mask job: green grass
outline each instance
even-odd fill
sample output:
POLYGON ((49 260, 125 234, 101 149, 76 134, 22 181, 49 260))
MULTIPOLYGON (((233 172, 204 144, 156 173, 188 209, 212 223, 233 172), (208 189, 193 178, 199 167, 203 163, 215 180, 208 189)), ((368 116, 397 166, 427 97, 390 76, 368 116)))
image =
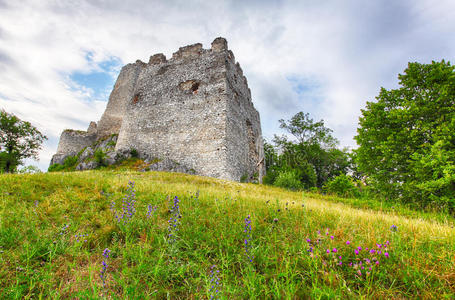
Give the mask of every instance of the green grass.
POLYGON ((211 298, 210 269, 215 264, 220 283, 218 297, 223 299, 370 298, 453 298, 455 293, 455 234, 453 219, 445 215, 418 214, 414 216, 404 209, 380 210, 372 203, 368 209, 358 208, 357 202, 294 192, 268 186, 245 184, 175 173, 104 170, 83 172, 12 175, 0 175, 0 299, 24 298, 87 299, 107 298, 124 299, 159 298, 186 299, 211 298), (111 209, 111 202, 115 201, 117 212, 121 211, 122 200, 126 193, 129 179, 135 182, 136 195, 135 214, 128 223, 118 223, 111 209), (181 214, 174 244, 168 238, 168 221, 172 215, 170 211, 174 195, 179 197, 181 214), (250 263, 244 252, 244 219, 251 214, 251 237, 249 252, 254 257, 250 263), (100 277, 104 248, 110 248, 105 288, 100 277), (377 244, 384 245, 388 241, 388 256, 367 253, 364 248, 379 250, 377 244), (158 206, 149 219, 146 215, 148 205, 158 206), (367 276, 369 266, 366 257, 375 265, 367 276), (363 248, 357 256, 353 250, 359 246, 363 248), (397 232, 390 230, 392 224, 397 226, 397 232), (75 235, 87 234, 78 241, 75 235), (358 258, 363 258, 363 271, 358 258), (379 260, 378 267, 372 258, 379 260), (341 266, 338 256, 343 256, 341 266))

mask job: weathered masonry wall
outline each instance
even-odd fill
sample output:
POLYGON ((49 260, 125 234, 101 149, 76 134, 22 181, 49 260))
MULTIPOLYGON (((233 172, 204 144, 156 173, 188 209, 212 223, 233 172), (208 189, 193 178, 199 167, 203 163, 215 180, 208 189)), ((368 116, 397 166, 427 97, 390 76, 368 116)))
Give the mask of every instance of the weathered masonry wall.
POLYGON ((229 99, 226 113, 227 113, 226 137, 228 150, 227 165, 229 169, 228 172, 237 180, 242 177, 246 177, 247 180, 257 177, 261 180, 265 172, 263 145, 259 113, 254 107, 252 102, 250 89, 248 88, 247 81, 239 64, 235 62, 233 53, 229 51, 226 67, 227 93, 229 99))
POLYGON ((80 152, 84 148, 91 145, 96 141, 96 134, 82 131, 71 130, 67 129, 62 132, 58 145, 57 152, 53 157, 50 164, 58 163, 62 164, 65 158, 69 156, 74 156, 80 152))
POLYGON ((226 110, 228 99, 226 93, 225 64, 226 56, 224 51, 210 50, 203 50, 201 43, 181 48, 169 61, 160 60, 144 69, 139 76, 135 92, 127 106, 125 117, 119 135, 116 150, 120 151, 135 148, 142 157, 153 158, 169 158, 202 175, 231 179, 226 166, 227 151, 225 135, 226 129, 226 110))
POLYGON ((142 158, 151 161, 157 158, 174 162, 174 166, 181 166, 180 170, 186 170, 201 175, 233 180, 250 179, 258 176, 260 180, 264 172, 263 147, 259 114, 255 109, 251 100, 251 94, 241 68, 228 48, 226 40, 219 37, 212 42, 211 49, 203 49, 201 43, 180 48, 169 60, 162 54, 156 54, 150 57, 149 63, 138 61, 123 67, 116 82, 105 111, 98 124, 92 121, 87 132, 65 131, 62 135, 57 153, 52 162, 58 162, 66 155, 75 155, 85 147, 105 139, 113 134, 118 134, 115 152, 110 154, 114 162, 117 157, 123 157, 134 148, 142 158))
POLYGON ((145 65, 144 63, 138 61, 134 64, 128 64, 122 68, 110 96, 106 109, 97 125, 97 134, 98 138, 104 138, 113 134, 118 134, 125 114, 128 101, 132 98, 134 92, 138 77, 145 65))

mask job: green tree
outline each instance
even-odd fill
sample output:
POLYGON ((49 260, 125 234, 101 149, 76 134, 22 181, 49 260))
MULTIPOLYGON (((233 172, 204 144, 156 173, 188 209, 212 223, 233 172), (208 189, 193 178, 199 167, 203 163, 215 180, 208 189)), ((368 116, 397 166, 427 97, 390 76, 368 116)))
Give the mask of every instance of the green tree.
MULTIPOLYGON (((298 177, 305 188, 318 187, 322 187, 324 183, 338 175, 348 172, 349 158, 346 150, 340 150, 336 148, 338 141, 332 135, 332 130, 326 127, 323 120, 316 122, 310 118, 308 113, 299 112, 287 121, 280 119, 280 127, 284 129, 294 136, 294 140, 286 136, 275 136, 274 141, 276 147, 280 149, 275 165, 268 162, 267 179, 278 175, 279 171, 289 171, 294 170, 293 174, 298 177)), ((276 151, 272 151, 267 148, 266 151, 270 157, 277 157, 276 151)))
POLYGON ((42 134, 33 126, 29 122, 23 121, 14 115, 2 110, 0 113, 0 171, 8 173, 12 173, 16 171, 18 165, 21 165, 24 158, 31 158, 38 159, 38 150, 40 150, 42 142, 48 138, 42 134))
POLYGON ((430 64, 410 63, 404 73, 398 76, 400 85, 398 89, 387 90, 382 87, 376 102, 367 102, 367 107, 362 112, 359 123, 358 133, 355 138, 359 146, 356 152, 358 167, 368 178, 370 184, 379 192, 388 197, 402 200, 406 202, 417 202, 424 205, 444 203, 445 208, 454 210, 455 182, 455 76, 454 66, 444 60, 430 64))

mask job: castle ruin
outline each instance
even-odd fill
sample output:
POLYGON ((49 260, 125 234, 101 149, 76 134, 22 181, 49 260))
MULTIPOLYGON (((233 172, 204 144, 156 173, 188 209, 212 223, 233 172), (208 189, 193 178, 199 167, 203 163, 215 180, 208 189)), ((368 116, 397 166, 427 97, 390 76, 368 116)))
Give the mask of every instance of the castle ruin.
POLYGON ((56 154, 52 158, 51 164, 62 163, 69 156, 83 156, 77 169, 89 169, 91 165, 83 162, 93 153, 95 145, 110 138, 112 148, 107 153, 111 164, 135 151, 139 157, 147 161, 158 161, 163 159, 172 161, 195 174, 231 180, 252 180, 256 178, 260 181, 265 171, 263 145, 259 113, 254 107, 251 98, 251 94, 239 63, 237 63, 224 38, 216 38, 211 45, 211 49, 203 49, 200 43, 180 48, 169 60, 162 53, 151 56, 148 63, 137 61, 122 68, 110 96, 106 109, 98 123, 91 122, 87 131, 66 130, 62 133, 56 154))

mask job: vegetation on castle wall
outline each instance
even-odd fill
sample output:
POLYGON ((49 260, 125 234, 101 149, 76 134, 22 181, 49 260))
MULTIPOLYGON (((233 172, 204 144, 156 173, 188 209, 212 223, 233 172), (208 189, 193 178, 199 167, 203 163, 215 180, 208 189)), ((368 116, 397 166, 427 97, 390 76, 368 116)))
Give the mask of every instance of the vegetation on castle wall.
POLYGON ((63 164, 53 164, 49 166, 48 171, 48 172, 67 171, 75 171, 75 167, 77 166, 78 160, 78 156, 69 156, 66 158, 65 159, 63 164))

